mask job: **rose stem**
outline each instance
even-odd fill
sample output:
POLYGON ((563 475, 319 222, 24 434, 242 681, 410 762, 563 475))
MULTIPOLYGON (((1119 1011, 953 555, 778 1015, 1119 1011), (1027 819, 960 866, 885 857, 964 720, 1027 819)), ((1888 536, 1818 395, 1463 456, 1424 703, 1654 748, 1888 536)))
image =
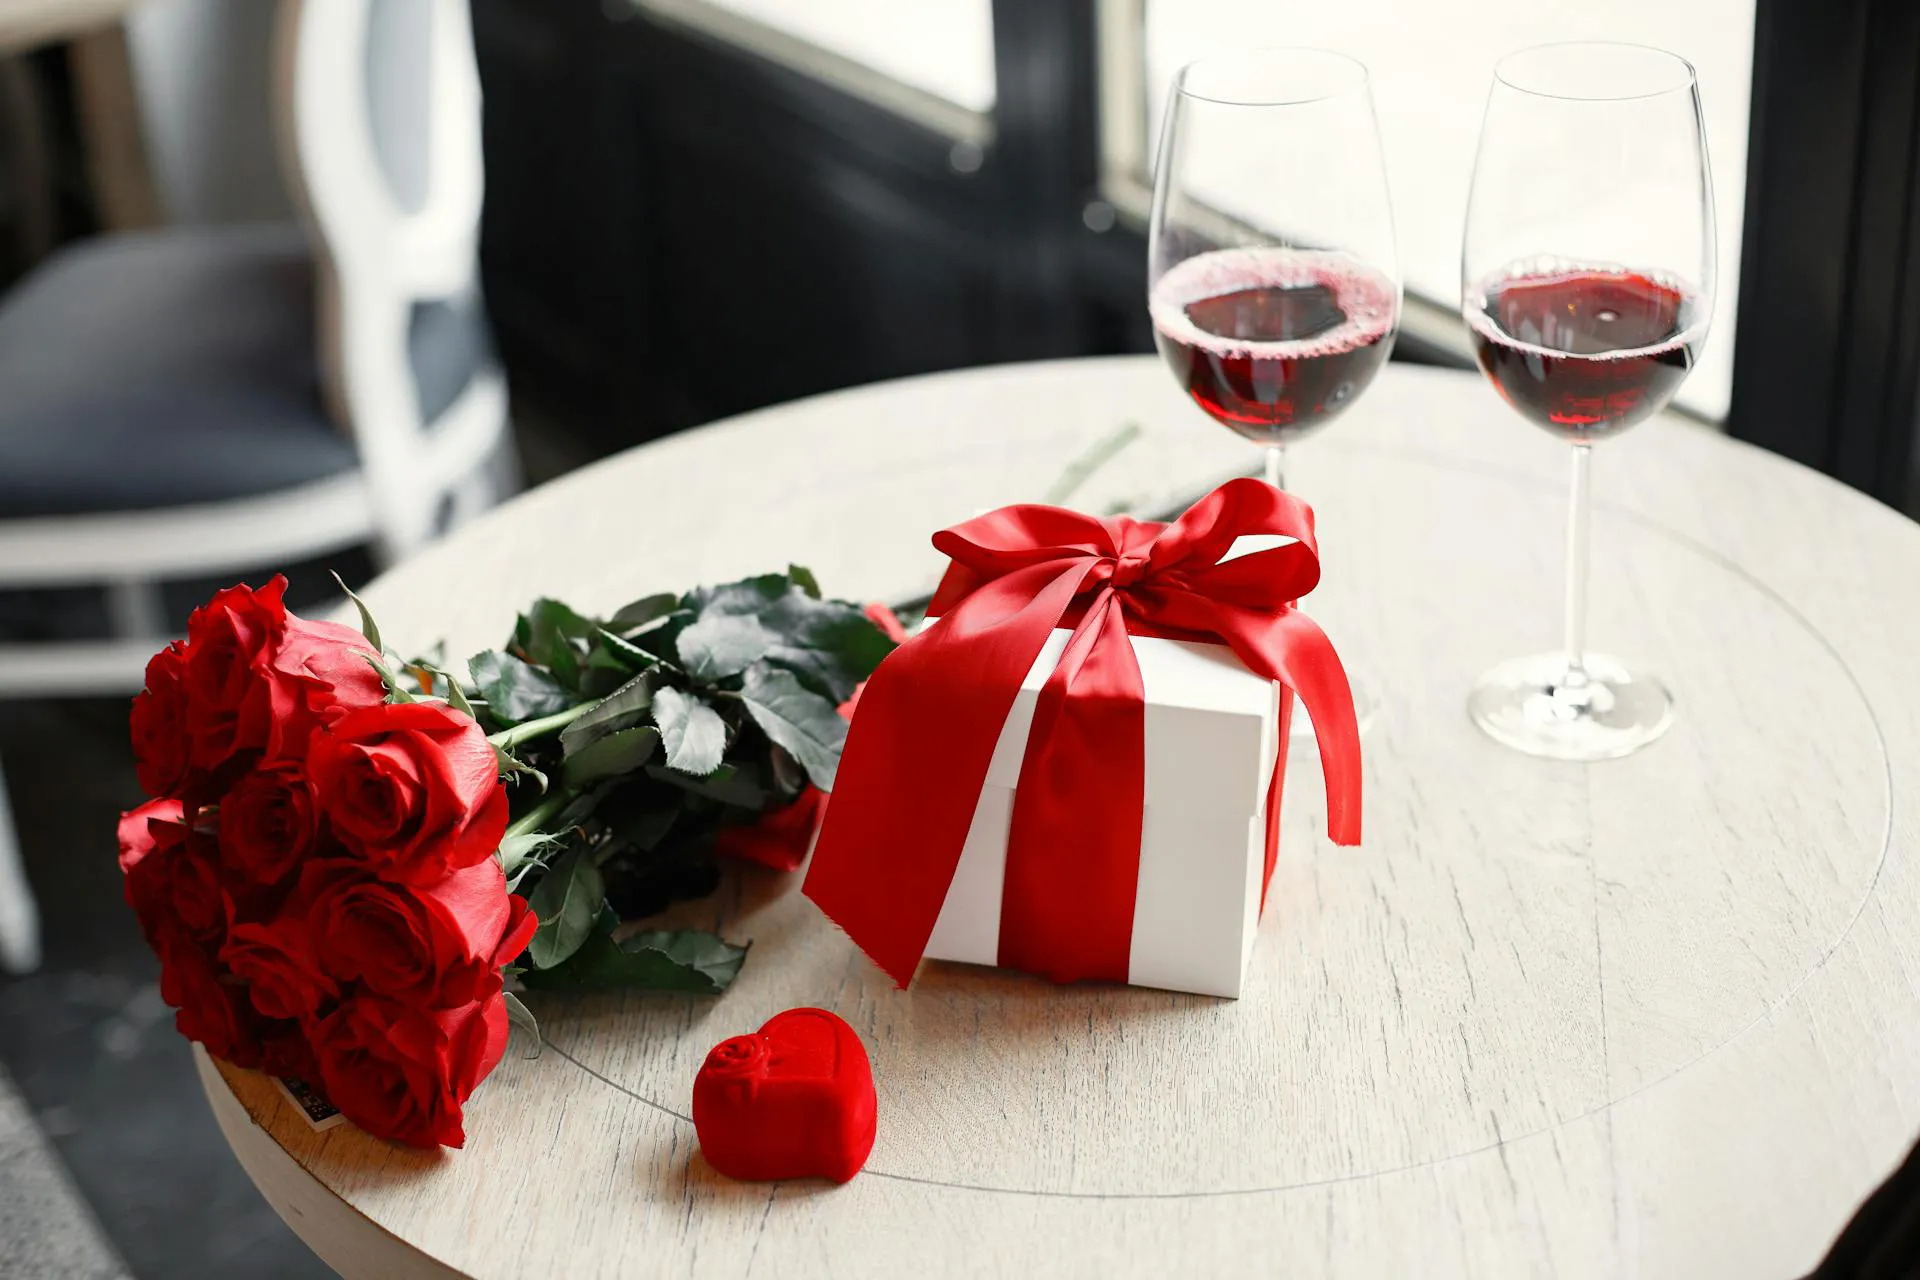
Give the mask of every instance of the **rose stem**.
POLYGON ((505 833, 505 839, 537 832, 549 821, 559 814, 575 797, 573 792, 557 789, 524 815, 508 826, 505 833))
POLYGON ((599 705, 599 701, 590 701, 553 714, 527 721, 489 736, 488 741, 500 750, 509 751, 522 744, 558 731, 599 705))

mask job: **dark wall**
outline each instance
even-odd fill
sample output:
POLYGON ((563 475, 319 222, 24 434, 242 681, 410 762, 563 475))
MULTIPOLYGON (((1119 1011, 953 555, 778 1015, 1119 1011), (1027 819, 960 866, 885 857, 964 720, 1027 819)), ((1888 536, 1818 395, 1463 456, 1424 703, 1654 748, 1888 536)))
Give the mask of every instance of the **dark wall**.
POLYGON ((600 445, 627 445, 691 423, 837 387, 932 370, 1046 356, 1151 349, 1144 319, 1144 255, 1135 232, 1112 232, 1133 246, 1092 245, 1079 211, 1095 194, 1091 120, 1091 31, 1074 32, 1092 6, 1044 6, 1046 15, 1008 18, 1027 53, 1024 74, 1002 75, 999 132, 971 173, 953 164, 954 139, 728 45, 637 17, 611 20, 596 0, 475 0, 476 36, 486 96, 489 190, 482 249, 491 309, 517 392, 586 424, 600 445), (1082 51, 1034 58, 1048 39, 1082 51))

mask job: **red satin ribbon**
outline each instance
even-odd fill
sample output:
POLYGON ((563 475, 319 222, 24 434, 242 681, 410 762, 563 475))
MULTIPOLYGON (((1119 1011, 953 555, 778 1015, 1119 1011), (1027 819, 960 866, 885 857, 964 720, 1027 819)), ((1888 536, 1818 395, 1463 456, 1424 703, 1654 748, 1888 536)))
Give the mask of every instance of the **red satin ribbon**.
MULTIPOLYGON (((1330 837, 1343 846, 1359 842, 1361 777, 1358 735, 1347 676, 1325 633, 1292 606, 1320 577, 1311 508, 1255 479, 1236 479, 1211 492, 1170 525, 1029 505, 1003 508, 934 535, 933 543, 953 561, 928 611, 941 620, 900 647, 880 667, 862 692, 804 890, 901 987, 911 981, 950 887, 995 747, 1020 687, 1053 629, 1079 615, 1062 659, 1041 690, 1015 794, 1002 905, 999 962, 1059 980, 1127 980, 1144 805, 1144 690, 1128 631, 1226 643, 1252 672, 1297 691, 1313 718, 1325 775, 1330 837), (1238 537, 1263 534, 1291 536, 1296 542, 1219 562, 1238 537)), ((1283 738, 1269 790, 1269 873, 1285 759, 1283 738)))

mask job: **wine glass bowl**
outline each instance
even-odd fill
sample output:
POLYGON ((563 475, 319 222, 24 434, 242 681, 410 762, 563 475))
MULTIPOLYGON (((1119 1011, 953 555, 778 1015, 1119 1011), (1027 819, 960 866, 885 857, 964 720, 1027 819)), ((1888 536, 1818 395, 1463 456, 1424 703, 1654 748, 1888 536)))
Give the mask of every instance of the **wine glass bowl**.
POLYGON ((1682 385, 1705 339, 1713 305, 1714 227, 1710 180, 1697 86, 1691 64, 1663 50, 1614 43, 1567 43, 1522 50, 1502 60, 1495 72, 1477 151, 1462 255, 1462 309, 1481 370, 1502 398, 1525 419, 1569 441, 1572 451, 1563 649, 1502 664, 1482 677, 1469 699, 1470 716, 1490 737, 1531 755, 1595 761, 1630 754, 1661 736, 1672 723, 1673 698, 1659 681, 1585 648, 1591 447, 1658 413, 1682 385))
POLYGON ((1267 49, 1203 59, 1182 69, 1174 80, 1163 121, 1149 246, 1149 311, 1161 356, 1190 398, 1215 421, 1269 450, 1269 478, 1280 483, 1280 450, 1331 421, 1363 392, 1390 354, 1398 327, 1401 301, 1391 211, 1365 68, 1343 55, 1312 49, 1267 49))
POLYGON ((1698 340, 1694 318, 1699 306, 1685 283, 1661 275, 1605 264, 1582 264, 1545 256, 1508 267, 1500 276, 1485 281, 1470 295, 1466 314, 1478 363, 1501 396, 1525 418, 1582 445, 1594 443, 1644 420, 1666 404, 1691 369, 1698 340))

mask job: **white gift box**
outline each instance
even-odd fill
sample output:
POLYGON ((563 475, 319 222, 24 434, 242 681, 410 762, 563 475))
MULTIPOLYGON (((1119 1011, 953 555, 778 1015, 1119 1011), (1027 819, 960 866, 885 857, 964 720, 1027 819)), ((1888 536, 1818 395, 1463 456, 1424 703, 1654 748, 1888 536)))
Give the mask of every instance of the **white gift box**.
MULTIPOLYGON (((1145 806, 1128 975, 1129 984, 1237 998, 1257 931, 1263 885, 1267 793, 1280 738, 1278 686, 1249 672, 1226 646, 1148 637, 1131 637, 1145 690, 1145 806)), ((1039 692, 1057 664, 1072 632, 1056 629, 1023 683, 998 741, 953 881, 927 947, 928 958, 997 965, 1006 846, 1017 782, 1039 692)))

